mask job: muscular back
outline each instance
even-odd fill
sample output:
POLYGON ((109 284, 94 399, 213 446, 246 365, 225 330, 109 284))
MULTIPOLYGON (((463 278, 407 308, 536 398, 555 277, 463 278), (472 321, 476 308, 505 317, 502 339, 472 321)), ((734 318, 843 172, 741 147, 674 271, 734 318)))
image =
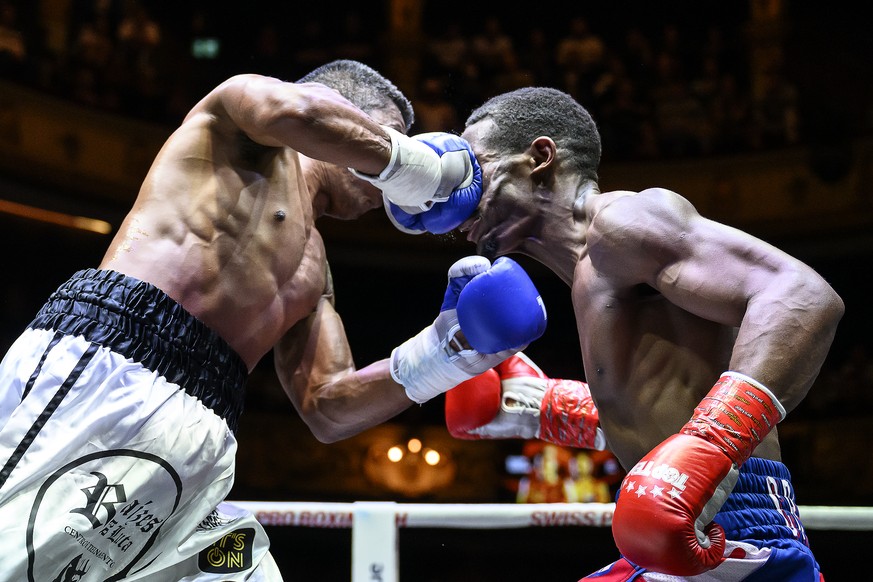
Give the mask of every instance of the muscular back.
POLYGON ((126 218, 102 261, 101 268, 113 269, 156 285, 220 334, 241 355, 251 369, 289 327, 311 312, 325 285, 325 259, 322 241, 314 227, 311 201, 304 182, 297 153, 289 148, 268 147, 252 142, 226 114, 213 95, 203 99, 163 147, 147 175, 134 206, 126 218))

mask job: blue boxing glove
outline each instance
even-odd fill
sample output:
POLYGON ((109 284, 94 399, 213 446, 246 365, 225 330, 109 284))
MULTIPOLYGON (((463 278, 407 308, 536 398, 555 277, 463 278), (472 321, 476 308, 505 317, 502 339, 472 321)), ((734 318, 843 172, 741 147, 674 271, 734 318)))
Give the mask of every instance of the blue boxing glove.
POLYGON ((472 255, 457 261, 448 272, 448 284, 440 314, 430 326, 392 351, 391 358, 391 374, 395 381, 403 385, 409 398, 417 403, 423 403, 465 381, 486 371, 527 346, 529 342, 541 336, 545 328, 546 316, 543 302, 524 270, 513 261, 507 264, 499 259, 493 268, 487 258, 472 255), (466 346, 458 333, 467 335, 459 320, 459 313, 465 313, 465 319, 473 322, 476 343, 488 351, 479 351, 466 346), (491 295, 493 304, 479 300, 480 295, 491 295), (466 298, 464 292, 471 284, 474 293, 466 298))
POLYGON ((432 132, 413 136, 412 139, 422 141, 439 155, 443 165, 451 167, 449 175, 454 176, 459 169, 458 163, 463 163, 464 174, 462 179, 444 199, 445 193, 440 194, 432 200, 425 202, 426 209, 422 211, 420 207, 413 208, 396 203, 383 192, 385 210, 390 220, 399 230, 411 234, 420 234, 424 232, 442 234, 455 229, 468 218, 476 209, 482 194, 482 175, 480 166, 468 142, 456 135, 440 132, 432 132))
POLYGON ((481 169, 469 144, 457 135, 441 132, 432 132, 410 137, 388 127, 384 127, 392 142, 392 154, 388 166, 376 177, 350 169, 354 175, 373 184, 382 191, 387 215, 394 225, 402 231, 413 234, 428 232, 439 234, 447 232, 457 227, 475 211, 482 193, 482 178, 481 169))
POLYGON ((538 291, 527 274, 518 263, 508 257, 499 257, 490 268, 473 279, 461 290, 457 302, 457 313, 459 324, 470 346, 480 353, 495 353, 527 344, 543 335, 547 319, 545 306, 538 291))

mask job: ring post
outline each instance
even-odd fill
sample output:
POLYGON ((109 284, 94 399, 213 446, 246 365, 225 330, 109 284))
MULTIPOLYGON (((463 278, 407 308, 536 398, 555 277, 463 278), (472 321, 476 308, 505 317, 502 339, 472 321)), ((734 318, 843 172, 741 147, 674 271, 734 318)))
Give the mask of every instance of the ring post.
POLYGON ((352 552, 352 582, 398 582, 398 550, 396 516, 398 505, 394 502, 354 502, 353 507, 352 552))

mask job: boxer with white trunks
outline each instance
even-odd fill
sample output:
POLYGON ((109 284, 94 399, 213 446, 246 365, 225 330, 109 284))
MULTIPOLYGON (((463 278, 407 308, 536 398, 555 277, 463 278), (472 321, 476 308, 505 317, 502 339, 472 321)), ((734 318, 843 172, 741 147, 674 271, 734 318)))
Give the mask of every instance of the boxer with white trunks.
POLYGON ((220 337, 154 286, 111 271, 87 270, 79 272, 57 290, 12 347, 0 366, 0 383, 4 388, 0 409, 0 445, 6 454, 0 476, 2 539, 0 570, 5 580, 78 580, 135 579, 145 572, 155 572, 197 554, 226 535, 236 536, 233 549, 219 548, 228 560, 202 572, 243 574, 257 566, 269 546, 261 526, 234 513, 221 522, 206 520, 232 487, 236 442, 232 431, 238 426, 247 372, 244 362, 220 337))
POLYGON ((222 83, 196 104, 159 152, 133 205, 97 269, 79 271, 52 295, 0 364, 0 581, 91 582, 110 580, 281 581, 263 530, 250 514, 222 502, 233 484, 238 424, 248 373, 272 350, 278 379, 294 407, 318 439, 328 442, 357 434, 492 367, 544 333, 545 309, 534 285, 515 261, 465 257, 450 267, 443 306, 433 323, 378 361, 357 370, 338 312, 324 245, 314 222, 321 215, 350 220, 386 203, 391 220, 405 232, 445 232, 467 218, 481 195, 481 170, 467 142, 452 134, 404 135, 413 120, 411 104, 392 83, 367 66, 354 61, 334 61, 293 83, 256 75, 238 75, 222 83))

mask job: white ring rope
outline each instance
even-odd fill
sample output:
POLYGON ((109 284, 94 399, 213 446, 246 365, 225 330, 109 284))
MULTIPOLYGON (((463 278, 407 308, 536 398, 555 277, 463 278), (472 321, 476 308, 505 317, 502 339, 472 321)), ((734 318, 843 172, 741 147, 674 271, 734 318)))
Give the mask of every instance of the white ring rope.
MULTIPOLYGON (((424 504, 385 502, 328 503, 241 501, 232 503, 253 513, 260 523, 267 526, 295 526, 325 528, 352 528, 352 563, 351 582, 400 582, 398 532, 400 528, 436 528, 489 529, 564 526, 583 526, 606 527, 611 525, 614 503, 481 504, 424 504)), ((873 530, 873 507, 799 506, 799 513, 806 529, 853 530, 873 530)))
MULTIPOLYGON (((309 502, 232 501, 233 504, 251 511, 264 526, 292 526, 326 528, 353 528, 355 513, 378 507, 394 513, 396 527, 427 528, 490 529, 533 527, 576 526, 610 527, 614 508, 614 503, 483 504, 426 504, 383 502, 363 502, 345 503, 309 502)), ((833 506, 799 506, 800 517, 806 529, 858 531, 873 530, 873 507, 833 506)))

